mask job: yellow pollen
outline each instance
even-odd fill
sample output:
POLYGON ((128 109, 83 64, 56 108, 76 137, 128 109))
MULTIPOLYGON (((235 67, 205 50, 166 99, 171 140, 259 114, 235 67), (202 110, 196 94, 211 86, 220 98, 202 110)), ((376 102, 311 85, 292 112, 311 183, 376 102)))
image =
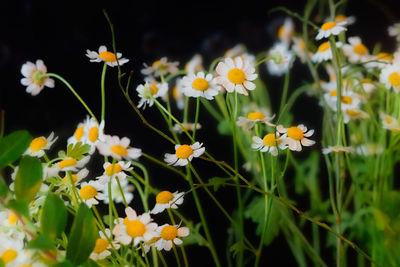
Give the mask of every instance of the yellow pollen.
POLYGON ((104 51, 100 53, 99 56, 101 58, 107 62, 113 62, 117 61, 115 54, 111 52, 107 51, 104 51))
POLYGON ((195 79, 194 79, 192 83, 192 87, 196 90, 202 91, 206 91, 209 87, 209 84, 207 80, 203 78, 197 78, 195 79))
POLYGON ((335 27, 336 25, 336 23, 332 21, 324 23, 321 27, 322 30, 326 31, 331 29, 335 27))
POLYGON ((347 110, 346 113, 350 116, 358 116, 360 113, 358 111, 354 110, 347 110))
POLYGON ((338 22, 342 22, 346 20, 348 18, 344 15, 340 14, 335 16, 335 21, 338 22))
POLYGON ((304 136, 304 135, 303 131, 299 128, 295 126, 291 127, 287 130, 287 135, 291 138, 295 140, 302 140, 304 136))
POLYGON ((88 137, 91 142, 95 142, 98 138, 98 135, 99 131, 98 127, 92 127, 92 129, 91 127, 89 131, 89 135, 88 137))
POLYGON ((386 122, 386 123, 390 124, 394 121, 389 117, 385 117, 384 119, 386 122))
POLYGON ((94 253, 99 254, 106 250, 109 244, 107 240, 108 239, 102 238, 98 238, 96 241, 94 250, 93 251, 94 253))
POLYGON ((329 42, 325 42, 321 44, 318 48, 318 52, 324 52, 330 48, 330 44, 329 42))
POLYGON ((161 192, 157 194, 156 199, 156 203, 163 204, 165 204, 171 201, 174 197, 172 193, 168 191, 161 191, 161 192))
POLYGON ((127 149, 124 147, 120 145, 114 145, 110 147, 110 150, 114 153, 120 156, 126 156, 128 153, 127 149))
POLYGON ((8 221, 9 225, 14 225, 18 220, 18 218, 14 212, 11 212, 9 216, 8 217, 8 221))
MULTIPOLYGON (((73 182, 76 183, 78 179, 77 174, 72 174, 71 177, 73 182)), ((69 181, 67 177, 64 177, 63 180, 65 182, 69 182, 69 181)))
POLYGON ((341 98, 341 102, 345 104, 351 104, 352 102, 352 98, 348 96, 342 96, 341 98))
POLYGON ((178 231, 177 228, 171 225, 168 225, 162 228, 160 236, 165 240, 172 240, 176 238, 177 236, 178 231))
POLYGON ((265 135, 262 141, 263 141, 263 145, 266 146, 276 146, 277 144, 276 135, 271 133, 272 134, 269 134, 265 135))
POLYGON ((178 147, 175 153, 178 158, 182 159, 186 159, 191 155, 192 155, 194 151, 193 150, 189 145, 182 145, 178 147))
POLYGON ((335 90, 337 89, 333 90, 330 92, 330 96, 337 96, 337 90, 335 90))
POLYGON ((1 260, 5 263, 3 264, 7 264, 12 261, 16 258, 18 254, 16 250, 12 249, 8 249, 1 255, 0 259, 1 257, 1 260))
POLYGON ((155 84, 150 84, 149 86, 151 95, 153 95, 157 94, 159 89, 158 88, 155 84))
POLYGON ((77 160, 73 158, 71 158, 63 160, 58 163, 59 167, 60 168, 64 168, 74 166, 77 164, 77 160))
POLYGON ((389 81, 391 85, 396 86, 400 86, 400 77, 398 73, 397 72, 393 72, 393 73, 389 75, 389 81))
POLYGON ((133 238, 141 236, 145 233, 146 229, 144 224, 138 220, 134 220, 130 221, 128 220, 125 225, 126 225, 126 230, 127 234, 133 238))
POLYGON ((81 126, 77 128, 74 133, 75 138, 77 141, 81 141, 80 140, 82 137, 84 133, 84 128, 85 127, 81 126))
POLYGON ((235 84, 242 84, 245 80, 246 77, 244 72, 240 69, 236 68, 232 68, 228 73, 228 77, 229 81, 235 84))
POLYGON ((360 44, 355 45, 353 48, 354 53, 358 54, 359 55, 365 55, 368 51, 368 50, 365 45, 364 45, 360 43, 360 44))
POLYGON ((46 146, 47 142, 48 141, 44 138, 42 137, 38 137, 34 139, 31 142, 29 147, 32 152, 36 152, 40 150, 41 149, 46 146))
POLYGON ((96 196, 98 193, 95 187, 94 187, 90 185, 86 185, 81 188, 79 193, 82 199, 87 200, 92 198, 96 196))
POLYGON ((261 120, 265 118, 263 113, 259 112, 252 112, 248 114, 247 118, 251 120, 261 120))
POLYGON ((112 176, 113 174, 121 172, 123 168, 122 167, 120 164, 116 163, 114 164, 109 165, 106 169, 106 173, 108 176, 112 176))
POLYGON ((32 72, 31 76, 30 76, 33 82, 38 85, 41 86, 45 83, 46 79, 46 77, 43 77, 43 72, 42 72, 39 70, 34 70, 36 71, 32 72))

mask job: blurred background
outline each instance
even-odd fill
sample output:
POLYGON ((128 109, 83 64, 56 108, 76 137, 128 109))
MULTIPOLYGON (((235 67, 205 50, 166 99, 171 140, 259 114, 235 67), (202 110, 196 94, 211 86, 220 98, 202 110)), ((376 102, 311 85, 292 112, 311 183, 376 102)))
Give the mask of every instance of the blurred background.
MULTIPOLYGON (((64 85, 57 80, 55 88, 46 88, 36 97, 27 94, 21 83, 20 67, 27 61, 44 60, 49 72, 60 74, 70 83, 99 117, 101 108, 100 83, 102 64, 89 62, 85 54, 87 49, 97 51, 100 45, 105 45, 111 50, 112 45, 110 29, 102 12, 104 8, 114 24, 117 50, 130 60, 122 69, 128 73, 133 70, 132 95, 137 104, 136 86, 144 81, 140 71, 145 63, 149 64, 165 56, 172 61, 179 61, 181 68, 196 52, 203 56, 205 68, 215 58, 223 55, 226 50, 240 43, 245 45, 250 53, 255 54, 268 50, 276 39, 276 32, 286 16, 282 11, 270 12, 275 7, 284 6, 301 15, 306 1, 277 0, 265 1, 187 1, 183 2, 171 1, 34 1, 22 0, 18 1, 2 1, 0 21, 1 28, 0 41, 0 107, 5 113, 5 134, 20 129, 28 129, 33 136, 48 135, 52 130, 59 138, 54 149, 65 149, 66 139, 74 133, 76 125, 86 117, 85 110, 64 85)), ((147 153, 162 159, 164 153, 173 151, 173 147, 166 141, 144 126, 125 100, 117 85, 115 68, 108 68, 106 79, 106 134, 130 137, 132 146, 140 147, 147 153)), ((395 41, 387 36, 387 26, 400 21, 398 5, 395 1, 357 0, 346 2, 345 15, 354 15, 357 19, 355 24, 349 28, 348 36, 358 35, 370 49, 379 41, 385 51, 394 52, 395 41)), ((199 119, 204 128, 198 132, 198 138, 217 159, 226 159, 231 142, 219 137, 214 120, 207 120, 207 115, 201 113, 199 119)), ((295 121, 319 129, 318 101, 304 97, 294 107, 295 121)), ((149 165, 152 182, 161 189, 178 190, 187 190, 188 186, 171 174, 155 166, 149 165)), ((263 65, 260 69, 260 73, 278 104, 282 79, 269 76, 263 65)), ((218 241, 216 245, 224 251, 228 221, 218 219, 213 233, 218 241)), ((212 263, 205 248, 194 247, 189 249, 192 256, 191 262, 212 263)), ((143 113, 150 123, 164 128, 162 118, 155 109, 148 108, 143 113)), ((277 239, 265 252, 264 260, 281 250, 288 251, 285 241, 277 239)), ((308 71, 300 66, 298 71, 293 74, 293 87, 308 79, 308 71)), ((197 214, 192 214, 194 205, 189 196, 183 212, 195 221, 197 214)), ((205 195, 205 203, 211 215, 222 216, 205 195)), ((280 266, 290 266, 294 261, 289 254, 279 260, 280 266)), ((295 30, 300 31, 302 25, 295 19, 295 30)), ((226 208, 231 211, 235 207, 233 203, 226 208)), ((223 198, 225 191, 216 196, 223 198)))

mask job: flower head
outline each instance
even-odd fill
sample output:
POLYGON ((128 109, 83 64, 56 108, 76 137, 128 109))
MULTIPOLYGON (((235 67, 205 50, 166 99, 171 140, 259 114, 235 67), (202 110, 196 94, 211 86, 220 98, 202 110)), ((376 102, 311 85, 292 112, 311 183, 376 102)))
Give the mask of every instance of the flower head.
POLYGON ((202 143, 196 142, 194 144, 190 145, 185 144, 181 145, 179 144, 175 145, 175 153, 173 154, 166 153, 164 159, 164 161, 168 163, 168 165, 179 166, 184 166, 188 164, 194 157, 198 157, 202 155, 204 153, 205 149, 206 148, 202 147, 202 143))
POLYGON ((172 247, 175 243, 175 245, 179 245, 183 243, 181 239, 178 238, 181 237, 185 237, 189 235, 189 228, 185 227, 180 227, 177 225, 173 225, 165 224, 156 228, 157 232, 161 238, 157 240, 154 244, 157 249, 159 250, 163 250, 169 251, 172 247))
POLYGON ((111 255, 110 249, 113 247, 116 249, 120 249, 120 245, 116 241, 112 241, 112 246, 109 242, 110 239, 112 239, 110 229, 106 228, 104 232, 100 231, 99 232, 100 237, 96 239, 95 247, 90 255, 90 258, 95 261, 104 259, 109 256, 111 255))
POLYGON ((365 61, 366 61, 370 58, 368 49, 361 41, 360 37, 349 37, 348 40, 349 44, 344 44, 343 46, 343 50, 344 54, 348 57, 349 61, 349 62, 354 63, 365 61))
POLYGON ((80 197, 84 203, 85 203, 90 209, 92 205, 96 205, 99 203, 98 200, 103 200, 104 198, 104 194, 100 191, 103 190, 103 186, 101 185, 96 181, 90 181, 88 182, 83 182, 80 187, 79 193, 80 197))
POLYGON ((400 23, 396 23, 388 27, 388 32, 389 36, 396 37, 396 40, 400 42, 400 23))
POLYGON ((90 58, 90 62, 105 62, 108 66, 112 67, 125 64, 130 60, 122 57, 122 54, 117 52, 115 55, 113 52, 107 51, 107 47, 103 45, 99 47, 98 52, 98 53, 94 51, 86 50, 87 54, 85 55, 90 58))
POLYGON ((394 117, 389 115, 382 112, 380 112, 380 116, 382 123, 382 127, 385 129, 387 129, 395 133, 400 133, 400 124, 398 119, 394 117))
POLYGON ((21 70, 21 74, 25 77, 21 79, 21 84, 27 87, 26 92, 34 96, 39 94, 44 87, 45 86, 52 88, 54 87, 54 80, 44 75, 47 73, 47 68, 42 60, 38 59, 35 64, 29 61, 22 65, 21 70))
POLYGON ((179 65, 179 62, 168 62, 168 61, 167 57, 164 57, 159 60, 154 61, 151 66, 148 66, 145 62, 144 64, 145 68, 141 70, 142 74, 149 76, 152 75, 155 77, 159 77, 159 76, 168 74, 169 73, 176 73, 178 70, 177 66, 179 65))
POLYGON ((277 42, 279 43, 275 43, 273 47, 269 50, 268 55, 269 57, 273 57, 273 60, 268 60, 267 63, 267 68, 270 74, 273 75, 278 76, 282 75, 287 72, 290 67, 291 67, 291 63, 294 56, 293 52, 292 51, 288 49, 288 44, 283 42, 277 42))
POLYGON ((90 156, 86 156, 80 159, 77 159, 73 157, 65 156, 61 161, 57 162, 55 168, 57 169, 53 171, 55 172, 62 171, 71 171, 75 172, 84 167, 89 161, 90 160, 90 156))
POLYGON ((179 204, 180 206, 183 202, 183 200, 184 192, 177 193, 179 192, 177 191, 173 193, 169 191, 162 191, 156 195, 156 203, 154 207, 151 211, 152 214, 155 214, 160 213, 166 209, 166 208, 170 208, 177 209, 179 204))
POLYGON ((150 108, 154 103, 154 102, 153 98, 164 97, 168 90, 168 83, 163 83, 151 82, 148 80, 144 84, 140 84, 136 89, 140 98, 139 102, 138 107, 139 108, 143 107, 144 110, 147 104, 150 108))
POLYGON ((295 151, 300 151, 302 150, 302 146, 310 146, 315 144, 315 141, 306 138, 312 136, 314 132, 314 130, 308 130, 307 127, 302 124, 301 124, 297 126, 292 126, 288 128, 284 128, 281 124, 276 127, 279 133, 283 134, 282 138, 281 136, 282 144, 287 144, 290 150, 295 151))
POLYGON ((202 66, 203 60, 203 59, 201 55, 200 54, 196 54, 186 63, 184 68, 186 72, 190 74, 191 73, 195 74, 198 72, 203 70, 203 64, 202 66))
POLYGON ((267 134, 261 139, 261 138, 257 136, 253 136, 252 139, 253 141, 252 148, 261 152, 269 152, 271 155, 276 156, 278 155, 278 151, 277 146, 281 149, 285 149, 287 148, 287 144, 280 139, 280 136, 278 132, 275 134, 271 133, 267 134))
POLYGON ((123 158, 128 160, 137 159, 141 156, 141 149, 137 148, 129 147, 130 139, 126 137, 120 139, 118 136, 114 136, 106 135, 104 142, 98 142, 97 146, 99 153, 104 156, 111 156, 116 159, 120 160, 123 158))
POLYGON ((205 75, 205 73, 201 71, 194 74, 190 73, 182 78, 182 91, 186 96, 191 97, 203 97, 209 100, 211 100, 217 95, 221 88, 218 84, 217 86, 216 78, 213 78, 212 74, 205 75))
POLYGON ((293 21, 290 17, 286 17, 288 18, 285 18, 283 25, 282 25, 278 28, 277 35, 278 39, 283 42, 287 44, 289 44, 294 34, 294 25, 293 21))
POLYGON ((335 145, 337 146, 328 146, 327 148, 323 148, 322 151, 323 154, 328 154, 333 152, 334 153, 350 153, 354 152, 354 148, 350 146, 345 146, 347 147, 341 146, 335 145))
POLYGON ((380 74, 380 82, 384 84, 385 85, 387 89, 389 89, 393 88, 396 92, 400 92, 400 64, 390 64, 392 65, 388 65, 384 68, 382 70, 380 74))
POLYGON ((323 61, 328 61, 326 60, 332 59, 333 56, 330 43, 329 42, 325 42, 321 44, 320 44, 318 48, 316 53, 311 58, 313 62, 319 63, 323 61))
POLYGON ((108 183, 109 179, 113 177, 118 177, 120 181, 125 180, 126 180, 127 174, 124 172, 130 172, 128 171, 132 170, 131 163, 130 161, 119 161, 114 163, 106 162, 103 164, 104 172, 101 176, 97 177, 99 183, 104 184, 108 183))
POLYGON ((332 35, 339 35, 339 33, 340 33, 347 30, 345 27, 342 27, 346 24, 343 22, 328 21, 323 24, 319 30, 317 35, 315 39, 318 40, 322 39, 323 38, 327 38, 332 35))
POLYGON ((45 154, 45 150, 48 150, 51 146, 57 139, 59 137, 54 137, 54 132, 51 132, 49 136, 47 138, 43 136, 37 137, 32 140, 28 148, 25 152, 25 154, 27 154, 31 156, 41 157, 45 154))
POLYGON ((242 127, 246 130, 250 130, 257 122, 265 123, 266 125, 274 127, 275 125, 270 122, 274 117, 276 115, 271 116, 267 113, 263 112, 249 112, 247 116, 247 117, 240 116, 237 121, 236 124, 241 127, 242 127))
POLYGON ((178 133, 182 133, 185 131, 183 130, 189 131, 194 131, 194 129, 198 130, 202 127, 200 123, 194 124, 196 123, 181 123, 181 125, 177 124, 174 124, 173 129, 173 130, 178 133), (183 129, 182 128, 183 126, 183 129))

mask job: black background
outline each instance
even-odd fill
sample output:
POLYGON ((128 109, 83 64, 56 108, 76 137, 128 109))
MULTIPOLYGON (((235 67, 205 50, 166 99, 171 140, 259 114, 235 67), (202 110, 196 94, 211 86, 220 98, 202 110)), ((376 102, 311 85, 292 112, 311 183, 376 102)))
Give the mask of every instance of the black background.
MULTIPOLYGON (((63 150, 67 138, 73 134, 76 124, 86 118, 85 110, 63 84, 57 80, 55 88, 45 88, 39 95, 34 97, 26 93, 21 83, 20 67, 27 61, 44 60, 49 72, 57 73, 67 79, 99 117, 100 113, 100 79, 102 64, 90 63, 85 54, 87 48, 96 51, 101 44, 111 49, 111 31, 101 10, 105 8, 114 24, 118 51, 131 61, 122 67, 127 72, 133 69, 133 99, 137 102, 135 87, 144 81, 140 71, 144 61, 148 64, 164 56, 173 61, 181 61, 180 67, 196 53, 203 55, 206 68, 211 61, 238 43, 245 43, 250 53, 256 54, 271 47, 277 28, 286 14, 280 12, 268 13, 273 8, 281 5, 302 14, 305 1, 242 1, 238 2, 218 1, 188 1, 184 2, 170 1, 50 1, 20 1, 3 1, 0 10, 0 108, 5 111, 5 133, 24 128, 29 130, 33 136, 48 135, 52 130, 60 137, 55 147, 63 150)), ((107 99, 106 112, 106 133, 131 138, 133 146, 140 147, 146 152, 161 159, 165 152, 172 152, 173 147, 143 125, 124 99, 116 83, 116 69, 108 68, 106 80, 107 99)), ((359 35, 368 48, 372 48, 379 41, 385 51, 394 52, 395 41, 387 35, 387 26, 400 21, 399 8, 394 2, 377 1, 348 1, 345 15, 356 15, 357 20, 354 26, 349 27, 348 36, 359 35)), ((218 158, 229 160, 230 142, 224 137, 219 137, 212 120, 207 120, 206 114, 199 117, 204 129, 198 133, 198 140, 204 143, 208 150, 218 158)), ((318 130, 320 119, 317 101, 306 97, 294 105, 295 121, 304 123, 318 130)), ((285 241, 279 239, 266 249, 263 258, 263 263, 274 262, 280 266, 290 266, 294 262, 285 241), (285 251, 285 256, 277 258, 278 251, 285 251)), ((160 188, 185 190, 189 188, 170 173, 150 164, 151 181, 160 188)), ((221 226, 213 229, 218 249, 224 250, 227 222, 211 203, 205 200, 210 222, 216 220, 215 225, 221 226)), ((194 265, 213 263, 206 248, 189 247, 190 262, 194 265)), ((268 76, 264 69, 260 74, 279 104, 281 79, 268 76)), ((144 114, 151 123, 164 127, 161 119, 154 108, 145 110, 144 114)), ((292 88, 309 77, 304 68, 298 66, 300 71, 294 73, 292 88)), ((195 218, 190 207, 195 207, 189 196, 184 213, 195 218)), ((219 193, 218 197, 232 196, 227 193, 219 193)), ((295 19, 296 29, 300 31, 300 23, 295 19)), ((227 206, 228 211, 234 208, 233 203, 227 206)))

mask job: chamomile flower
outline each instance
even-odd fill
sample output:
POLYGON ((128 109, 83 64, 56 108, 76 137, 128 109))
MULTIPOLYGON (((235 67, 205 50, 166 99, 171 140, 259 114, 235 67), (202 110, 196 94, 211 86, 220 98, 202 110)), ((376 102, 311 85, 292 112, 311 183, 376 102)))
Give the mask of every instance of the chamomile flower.
POLYGON ((162 213, 165 209, 170 208, 177 209, 179 204, 180 206, 183 202, 184 198, 183 199, 184 193, 185 192, 181 192, 175 191, 177 192, 172 193, 169 191, 162 191, 156 195, 156 203, 154 207, 151 211, 152 214, 162 213))
POLYGON ((350 120, 361 119, 365 119, 370 117, 369 114, 362 110, 357 108, 353 108, 355 109, 349 109, 345 110, 342 114, 343 114, 343 119, 344 123, 348 123, 350 120))
POLYGON ((202 155, 204 153, 205 149, 206 148, 202 147, 202 143, 196 142, 194 144, 190 145, 185 144, 181 145, 179 144, 175 145, 175 152, 174 154, 166 153, 164 157, 164 161, 169 165, 178 166, 184 166, 188 164, 194 157, 198 157, 202 155))
POLYGON ((174 124, 173 129, 175 132, 179 133, 183 133, 185 129, 187 131, 193 131, 196 127, 196 130, 198 130, 202 128, 201 124, 200 123, 194 124, 196 123, 181 123, 181 125, 177 124, 174 124), (183 130, 182 128, 183 126, 183 130))
POLYGON ((316 53, 312 56, 311 60, 316 63, 321 63, 319 62, 326 61, 332 59, 333 56, 330 43, 328 41, 319 45, 319 46, 316 53))
POLYGON ((23 240, 7 238, 2 238, 2 241, 0 245, 0 258, 3 262, 5 267, 6 266, 20 266, 26 261, 27 257, 27 256, 23 248, 23 240))
POLYGON ((268 56, 274 58, 272 59, 267 61, 267 67, 268 71, 271 75, 280 76, 287 72, 290 67, 292 62, 294 58, 294 55, 292 51, 288 49, 288 44, 287 44, 283 42, 277 42, 279 43, 275 43, 273 47, 268 51, 268 56))
POLYGON ((145 84, 140 84, 136 89, 140 98, 138 105, 138 108, 144 107, 142 108, 145 109, 147 105, 150 107, 154 104, 154 102, 153 98, 164 97, 166 94, 168 90, 168 83, 161 83, 146 81, 145 84))
POLYGON ((93 117, 89 118, 88 116, 86 123, 85 121, 84 130, 84 134, 85 132, 84 138, 84 142, 85 144, 89 144, 91 147, 89 154, 93 154, 95 150, 96 146, 97 143, 105 140, 104 130, 105 122, 104 120, 99 124, 93 117))
POLYGON ((342 23, 347 26, 355 23, 356 19, 354 16, 348 16, 341 14, 337 14, 334 19, 335 23, 342 23))
POLYGON ((360 79, 359 83, 361 87, 363 92, 364 92, 368 95, 372 93, 376 88, 376 86, 373 81, 372 79, 368 78, 363 78, 361 79, 360 79))
POLYGON ((281 125, 278 125, 276 128, 278 132, 283 134, 283 136, 281 136, 282 144, 287 144, 290 150, 295 151, 300 151, 302 150, 302 146, 310 146, 315 144, 315 141, 311 140, 307 138, 313 135, 314 131, 313 129, 309 130, 308 131, 307 127, 302 124, 298 125, 287 128, 285 128, 281 125))
POLYGON ((276 115, 271 116, 267 113, 263 112, 249 112, 247 116, 247 117, 240 116, 237 121, 236 124, 241 127, 242 127, 247 131, 251 129, 257 122, 265 123, 266 125, 274 127, 275 126, 274 124, 270 122, 275 116, 276 115))
POLYGON ((189 97, 194 97, 196 98, 201 96, 211 101, 219 92, 221 88, 217 83, 215 78, 210 73, 206 75, 203 71, 194 74, 190 73, 182 78, 182 90, 183 94, 189 97))
POLYGON ((184 68, 187 73, 191 73, 195 74, 200 71, 203 71, 204 68, 202 64, 203 64, 203 59, 201 55, 200 54, 196 54, 186 63, 184 68))
MULTIPOLYGON (((113 202, 118 203, 124 203, 124 199, 128 204, 132 201, 134 196, 132 192, 134 189, 133 185, 129 184, 128 180, 127 179, 121 180, 119 180, 119 185, 117 180, 112 178, 111 183, 111 194, 113 202), (122 193, 121 191, 122 188, 122 193)), ((103 201, 105 204, 109 204, 109 189, 108 184, 104 184, 103 187, 102 192, 104 193, 104 197, 103 201)))
POLYGON ((329 146, 326 148, 322 148, 322 153, 324 154, 328 154, 333 152, 334 153, 350 153, 354 152, 354 148, 350 146, 341 146, 335 145, 337 146, 329 146))
POLYGON ((90 209, 92 205, 96 205, 100 202, 97 200, 102 200, 104 199, 104 195, 101 191, 103 188, 102 184, 101 186, 97 181, 91 181, 87 182, 83 182, 80 187, 79 193, 80 197, 85 204, 86 204, 90 209))
MULTIPOLYGON (((81 181, 88 176, 89 172, 90 171, 86 168, 82 168, 84 169, 79 170, 79 172, 71 174, 71 179, 75 186, 80 184, 81 181)), ((71 182, 68 177, 67 175, 62 178, 65 187, 66 184, 70 184, 71 182)))
POLYGON ((343 26, 347 23, 343 22, 339 22, 329 21, 323 24, 319 30, 317 35, 315 39, 318 40, 322 39, 323 38, 327 38, 332 35, 338 35, 342 32, 348 30, 343 26))
POLYGON ((95 261, 104 259, 110 255, 111 255, 110 249, 112 248, 119 249, 120 247, 119 243, 115 241, 112 241, 112 246, 109 242, 110 239, 112 239, 111 233, 109 229, 107 227, 104 232, 100 231, 99 232, 100 237, 96 239, 95 247, 90 255, 90 259, 95 260, 95 261))
POLYGON ((282 25, 278 28, 277 35, 278 39, 283 42, 287 44, 289 44, 294 34, 294 25, 293 21, 290 17, 286 17, 288 18, 285 18, 283 25, 282 25))
POLYGON ((391 64, 382 69, 381 73, 380 74, 380 82, 384 84, 387 89, 391 89, 393 88, 396 92, 400 92, 400 64, 391 64))
POLYGON ((68 146, 70 144, 75 144, 79 142, 84 143, 86 143, 85 136, 85 130, 88 119, 84 120, 86 121, 80 122, 79 122, 72 136, 68 138, 67 142, 68 146))
POLYGON ((54 137, 54 132, 51 132, 49 136, 47 138, 43 136, 34 138, 31 142, 28 148, 25 152, 24 154, 31 155, 29 156, 41 157, 45 154, 45 150, 48 150, 57 139, 59 137, 54 137))
POLYGON ((387 129, 395 133, 400 133, 400 124, 397 118, 394 117, 389 115, 382 112, 380 112, 380 116, 382 123, 382 127, 385 129, 387 129))
POLYGON ((161 238, 154 243, 155 247, 159 250, 163 250, 168 251, 172 248, 174 244, 179 245, 183 243, 183 241, 178 237, 185 237, 189 235, 189 228, 185 227, 180 227, 177 225, 173 225, 165 224, 156 228, 157 232, 161 238))
MULTIPOLYGON (((348 110, 357 110, 359 107, 360 101, 360 97, 356 93, 351 90, 343 90, 341 93, 341 108, 342 112, 344 112, 348 110)), ((337 111, 337 89, 336 89, 324 94, 325 101, 326 101, 328 105, 333 111, 337 111)))
POLYGON ((118 52, 115 55, 113 52, 107 51, 107 47, 103 45, 99 47, 98 52, 98 53, 94 51, 86 50, 87 54, 85 55, 90 58, 90 62, 105 62, 108 66, 112 67, 120 65, 120 66, 128 62, 129 60, 130 59, 122 58, 122 54, 118 52))
POLYGON ((307 53, 311 56, 307 49, 306 50, 306 45, 303 39, 299 37, 292 37, 293 43, 291 47, 291 48, 295 55, 297 55, 302 63, 305 63, 306 61, 306 57, 307 53))
POLYGON ((252 81, 256 79, 258 76, 255 72, 255 67, 246 60, 244 60, 240 57, 236 57, 234 61, 232 58, 225 58, 223 62, 219 62, 216 68, 216 71, 219 76, 216 77, 217 83, 221 84, 229 93, 236 91, 241 94, 248 95, 247 90, 254 90, 256 86, 252 81))
POLYGON ((146 242, 150 241, 153 237, 157 236, 156 229, 158 225, 155 223, 153 223, 149 213, 144 213, 138 216, 135 210, 128 206, 125 210, 126 215, 125 219, 121 219, 117 225, 116 224, 112 232, 115 236, 115 240, 122 244, 127 245, 133 242, 133 246, 137 246, 141 242, 146 242))
POLYGON ((23 240, 26 235, 22 227, 22 223, 19 218, 17 214, 13 211, 8 209, 3 209, 0 213, 0 234, 2 237, 6 237, 12 239, 23 240))
POLYGON ((153 75, 151 76, 157 77, 168 74, 169 73, 175 73, 179 70, 177 67, 179 64, 179 62, 168 62, 168 61, 167 57, 164 57, 159 60, 154 61, 151 66, 148 66, 145 62, 144 64, 145 68, 141 70, 141 73, 148 76, 153 75))
POLYGON ((118 177, 119 181, 126 180, 127 174, 124 172, 128 172, 134 168, 130 166, 132 165, 130 161, 119 161, 114 163, 106 162, 103 165, 104 170, 105 170, 102 176, 97 177, 99 183, 104 184, 108 183, 109 179, 113 177, 118 177))
POLYGON ((43 75, 47 73, 47 68, 42 60, 38 59, 35 64, 29 61, 22 65, 21 70, 21 74, 25 77, 21 79, 21 84, 27 87, 26 92, 34 96, 39 94, 45 86, 52 88, 54 87, 54 80, 43 75))
POLYGON ((78 160, 78 159, 71 157, 66 156, 60 161, 56 163, 55 168, 57 168, 58 171, 70 171, 77 172, 79 168, 80 169, 83 168, 89 161, 90 160, 90 156, 86 156, 78 160))
POLYGON ((379 68, 377 69, 382 69, 393 63, 393 55, 390 54, 386 52, 379 52, 379 53, 375 55, 371 55, 369 58, 370 62, 366 63, 365 65, 368 69, 379 68))
POLYGON ((278 132, 275 134, 271 133, 267 134, 261 139, 261 138, 257 136, 253 136, 252 138, 253 142, 251 146, 253 149, 258 150, 261 152, 269 152, 271 155, 276 156, 278 155, 278 151, 277 146, 281 149, 286 149, 287 145, 280 139, 280 136, 278 132))
POLYGON ((349 37, 348 40, 349 44, 343 44, 342 48, 344 53, 348 58, 349 62, 354 63, 362 62, 368 60, 370 56, 369 53, 368 48, 361 42, 361 38, 356 36, 357 37, 349 37))
POLYGON ((141 149, 137 148, 129 147, 130 139, 126 137, 120 138, 116 136, 105 135, 105 142, 98 142, 97 146, 99 153, 104 156, 110 156, 118 160, 120 160, 123 158, 127 160, 134 160, 138 159, 141 155, 141 149))
POLYGON ((384 151, 384 149, 382 145, 377 143, 371 143, 367 144, 363 144, 355 148, 355 153, 359 155, 366 156, 374 156, 382 154, 384 151))
POLYGON ((400 42, 400 23, 396 23, 388 27, 388 32, 389 36, 396 37, 396 40, 400 42))
POLYGON ((238 44, 233 47, 229 49, 224 53, 224 57, 227 58, 233 58, 239 56, 240 56, 245 53, 246 49, 245 45, 241 44, 238 44))

